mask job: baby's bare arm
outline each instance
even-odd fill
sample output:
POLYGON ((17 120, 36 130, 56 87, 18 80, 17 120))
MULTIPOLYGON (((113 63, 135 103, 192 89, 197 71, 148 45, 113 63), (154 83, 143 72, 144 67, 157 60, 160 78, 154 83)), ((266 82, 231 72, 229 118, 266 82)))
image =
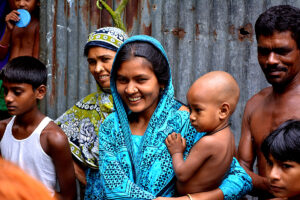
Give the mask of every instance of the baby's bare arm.
POLYGON ((185 182, 191 178, 199 169, 211 154, 210 155, 210 151, 207 150, 205 143, 202 146, 199 141, 194 145, 190 152, 188 157, 187 158, 185 162, 183 158, 183 153, 186 147, 185 139, 181 137, 181 135, 180 134, 172 133, 172 134, 168 136, 165 142, 172 157, 173 166, 177 179, 181 182, 185 182))

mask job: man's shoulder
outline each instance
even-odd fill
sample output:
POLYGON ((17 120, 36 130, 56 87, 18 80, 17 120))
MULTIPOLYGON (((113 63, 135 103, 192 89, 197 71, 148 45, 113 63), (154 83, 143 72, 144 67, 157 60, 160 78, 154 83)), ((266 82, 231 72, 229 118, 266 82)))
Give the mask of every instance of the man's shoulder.
POLYGON ((251 110, 262 104, 266 99, 266 97, 268 97, 272 92, 272 87, 268 87, 266 88, 265 88, 260 91, 254 95, 248 100, 246 104, 246 108, 245 109, 251 110))

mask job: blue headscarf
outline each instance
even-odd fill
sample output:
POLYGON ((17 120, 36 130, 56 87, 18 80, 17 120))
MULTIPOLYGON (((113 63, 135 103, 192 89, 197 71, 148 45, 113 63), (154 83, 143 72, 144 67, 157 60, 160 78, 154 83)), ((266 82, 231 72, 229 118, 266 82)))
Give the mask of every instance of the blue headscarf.
MULTIPOLYGON (((149 43, 155 47, 168 60, 165 51, 159 42, 155 39, 151 37, 143 35, 128 38, 121 46, 117 52, 111 73, 111 88, 114 104, 114 112, 106 118, 99 131, 99 178, 90 180, 94 186, 93 191, 86 191, 90 194, 85 199, 153 199, 158 196, 173 196, 175 188, 175 176, 172 165, 172 159, 164 142, 166 137, 173 132, 180 133, 186 139, 187 147, 184 155, 186 157, 193 144, 205 134, 197 132, 190 124, 188 111, 178 111, 178 103, 174 98, 174 89, 172 83, 171 69, 168 63, 169 73, 169 80, 160 99, 156 109, 151 118, 140 143, 138 151, 135 151, 133 145, 133 139, 129 125, 128 116, 130 114, 117 91, 116 84, 116 76, 118 68, 116 60, 118 60, 118 53, 126 44, 136 42, 144 42, 149 43)), ((244 181, 249 177, 241 167, 236 171, 236 161, 232 166, 233 170, 228 174, 232 174, 231 178, 227 178, 227 183, 235 185, 234 191, 223 195, 231 197, 240 197, 251 188, 251 181, 244 181), (234 180, 238 176, 238 181, 234 180)))

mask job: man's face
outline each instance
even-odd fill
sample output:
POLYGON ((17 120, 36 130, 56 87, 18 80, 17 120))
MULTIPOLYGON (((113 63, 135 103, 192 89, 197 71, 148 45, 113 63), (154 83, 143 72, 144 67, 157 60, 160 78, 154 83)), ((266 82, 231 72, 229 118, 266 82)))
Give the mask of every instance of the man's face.
POLYGON ((300 52, 297 46, 296 41, 292 38, 290 30, 283 32, 275 32, 270 36, 262 36, 264 35, 259 36, 257 43, 258 47, 258 60, 268 82, 274 86, 280 86, 289 84, 294 79, 299 76, 300 66, 300 52))

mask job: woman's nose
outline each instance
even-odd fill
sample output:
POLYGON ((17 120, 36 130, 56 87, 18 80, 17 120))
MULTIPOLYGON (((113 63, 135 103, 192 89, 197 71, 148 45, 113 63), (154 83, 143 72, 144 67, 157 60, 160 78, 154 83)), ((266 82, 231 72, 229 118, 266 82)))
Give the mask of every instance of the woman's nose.
POLYGON ((95 70, 95 72, 99 73, 105 70, 102 64, 103 63, 97 63, 95 70))
POLYGON ((138 90, 136 86, 134 84, 130 83, 129 83, 126 88, 125 91, 125 92, 129 94, 133 94, 137 92, 138 92, 138 90))

